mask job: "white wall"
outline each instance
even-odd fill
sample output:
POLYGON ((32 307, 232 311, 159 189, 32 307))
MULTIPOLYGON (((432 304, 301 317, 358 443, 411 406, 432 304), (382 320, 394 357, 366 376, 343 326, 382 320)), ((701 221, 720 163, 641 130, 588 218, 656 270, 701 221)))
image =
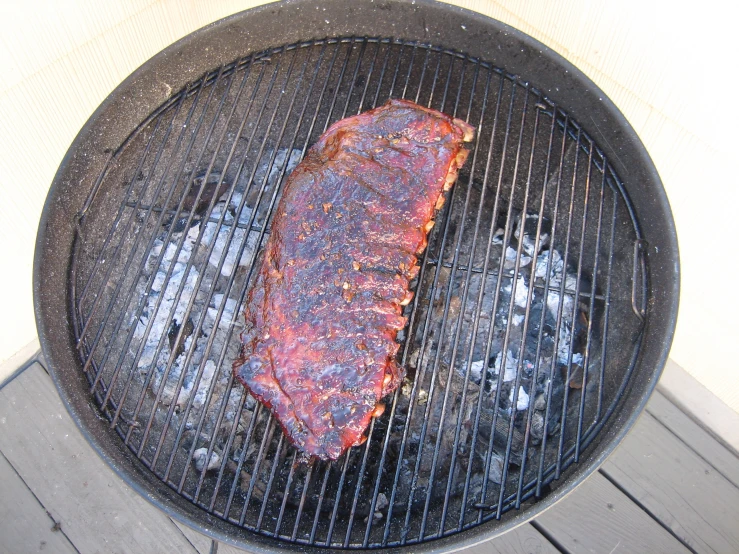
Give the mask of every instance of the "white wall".
MULTIPOLYGON (((645 143, 662 176, 678 225, 683 273, 680 319, 671 357, 732 408, 739 412, 739 372, 735 371, 739 337, 734 319, 739 311, 735 236, 737 193, 738 112, 733 96, 738 83, 730 3, 707 2, 678 6, 666 0, 456 0, 459 5, 485 13, 523 30, 564 55, 593 79, 623 111, 645 143)), ((3 29, 0 33, 0 191, 0 263, 5 316, 0 321, 0 363, 35 338, 31 288, 31 268, 36 227, 46 193, 58 165, 77 131, 107 94, 136 67, 175 40, 212 21, 262 2, 242 0, 109 0, 105 1, 71 0, 42 2, 38 0, 0 4, 3 29)))

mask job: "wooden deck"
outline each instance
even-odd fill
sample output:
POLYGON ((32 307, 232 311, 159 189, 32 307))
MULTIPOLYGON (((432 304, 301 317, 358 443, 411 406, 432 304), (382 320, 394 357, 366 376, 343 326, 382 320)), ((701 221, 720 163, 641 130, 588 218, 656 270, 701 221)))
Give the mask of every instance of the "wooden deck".
MULTIPOLYGON (((578 553, 739 553, 739 459, 658 391, 633 430, 604 466, 561 502, 532 522, 500 537, 465 551, 469 554, 578 553)), ((168 553, 209 554, 216 546, 208 538, 176 523, 131 490, 111 471, 84 440, 64 408, 51 381, 41 364, 34 362, 0 390, 0 552, 15 553, 39 552, 50 553, 168 553)), ((242 551, 220 543, 217 552, 234 554, 242 551)))

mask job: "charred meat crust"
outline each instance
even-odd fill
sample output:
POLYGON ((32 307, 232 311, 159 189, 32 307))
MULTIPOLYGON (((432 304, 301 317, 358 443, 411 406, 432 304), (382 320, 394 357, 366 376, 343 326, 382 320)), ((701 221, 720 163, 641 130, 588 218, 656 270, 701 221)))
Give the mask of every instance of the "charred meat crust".
POLYGON ((241 352, 233 367, 235 377, 276 416, 289 440, 309 455, 324 459, 337 459, 348 447, 362 443, 371 418, 382 413, 381 398, 397 389, 404 372, 394 359, 399 347, 395 335, 407 324, 401 309, 413 298, 408 283, 418 274, 417 255, 424 251, 435 212, 442 207, 445 193, 453 184, 468 152, 461 145, 474 138, 474 128, 462 121, 405 100, 390 100, 382 107, 337 122, 324 133, 287 180, 257 272, 247 294, 241 352))

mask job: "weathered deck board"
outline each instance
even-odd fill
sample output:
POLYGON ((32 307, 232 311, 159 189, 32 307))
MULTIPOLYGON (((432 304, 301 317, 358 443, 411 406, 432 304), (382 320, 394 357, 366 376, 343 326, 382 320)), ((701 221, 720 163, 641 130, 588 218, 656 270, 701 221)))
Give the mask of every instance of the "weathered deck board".
POLYGON ((660 521, 697 553, 739 552, 739 488, 717 472, 714 468, 660 424, 651 414, 647 413, 641 417, 632 431, 604 465, 601 471, 654 517, 660 521))
POLYGON ((735 485, 739 488, 739 459, 736 455, 714 439, 709 433, 702 428, 679 408, 658 391, 655 392, 647 406, 647 410, 650 414, 670 431, 698 454, 702 458, 735 485))
POLYGON ((701 383, 673 360, 668 359, 658 385, 658 389, 666 399, 686 413, 720 443, 739 456, 739 414, 719 399, 701 383))
POLYGON ((53 530, 55 522, 34 496, 4 456, 0 456, 0 498, 6 500, 0 503, 0 551, 12 553, 50 552, 64 554, 74 554, 78 552, 60 529, 53 530))
POLYGON ((0 391, 0 450, 62 527, 70 540, 80 552, 114 552, 118 553, 169 552, 196 554, 195 550, 181 533, 163 513, 126 486, 95 453, 79 432, 63 406, 49 377, 38 364, 34 364, 0 391))
POLYGON ((620 491, 603 476, 596 472, 571 494, 567 496, 551 509, 547 510, 536 519, 537 525, 567 552, 576 553, 602 553, 607 554, 641 552, 672 554, 688 553, 689 551, 655 521, 649 517, 624 494, 620 491))

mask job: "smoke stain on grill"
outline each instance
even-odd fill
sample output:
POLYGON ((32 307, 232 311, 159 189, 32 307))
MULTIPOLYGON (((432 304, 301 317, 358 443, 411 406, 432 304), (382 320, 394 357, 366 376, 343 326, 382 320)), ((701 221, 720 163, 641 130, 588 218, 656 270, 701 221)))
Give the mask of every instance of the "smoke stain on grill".
POLYGON ((450 534, 514 512, 516 502, 529 503, 548 495, 558 469, 565 471, 596 436, 628 375, 629 348, 604 348, 604 343, 634 345, 642 324, 631 312, 631 273, 635 233, 616 174, 586 132, 540 92, 490 64, 436 46, 356 37, 308 41, 233 61, 169 98, 167 106, 147 119, 118 152, 83 223, 84 235, 76 255, 75 307, 82 326, 81 352, 96 403, 130 448, 159 479, 204 510, 247 529, 298 544, 380 548, 450 534), (431 233, 423 267, 412 287, 417 296, 403 311, 412 323, 397 336, 406 355, 406 378, 374 423, 368 441, 332 464, 304 460, 286 443, 276 422, 231 378, 230 367, 239 346, 244 296, 284 182, 306 150, 331 122, 402 95, 482 126, 478 131, 476 164, 466 164, 431 233))

